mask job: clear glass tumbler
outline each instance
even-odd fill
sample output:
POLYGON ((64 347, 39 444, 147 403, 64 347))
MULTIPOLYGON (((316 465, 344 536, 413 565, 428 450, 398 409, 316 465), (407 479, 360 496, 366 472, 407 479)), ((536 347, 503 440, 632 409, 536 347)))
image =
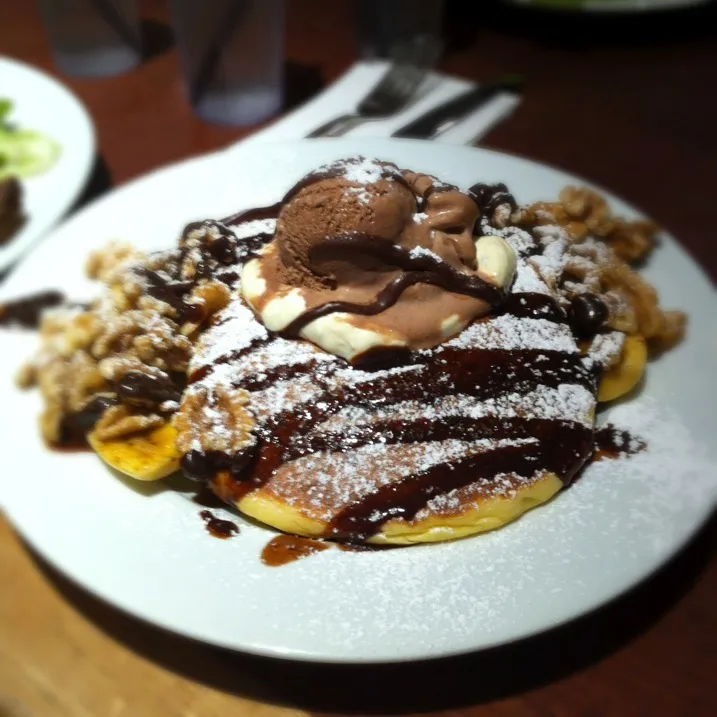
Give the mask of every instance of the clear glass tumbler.
POLYGON ((101 76, 118 74, 134 67, 141 61, 141 39, 136 0, 37 0, 40 11, 50 42, 56 63, 61 70, 71 75, 84 76, 101 76))
POLYGON ((278 111, 283 99, 283 77, 285 5, 283 0, 171 0, 172 18, 190 103, 199 116, 209 121, 222 124, 247 125, 262 121, 278 111))

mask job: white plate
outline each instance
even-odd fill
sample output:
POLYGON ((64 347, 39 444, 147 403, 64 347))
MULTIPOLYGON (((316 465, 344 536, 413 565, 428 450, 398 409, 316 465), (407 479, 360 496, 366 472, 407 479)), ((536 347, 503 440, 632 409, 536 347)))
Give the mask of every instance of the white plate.
POLYGON ((61 153, 55 165, 43 174, 22 180, 24 195, 24 210, 28 218, 23 227, 7 242, 0 246, 0 274, 9 267, 50 229, 71 208, 85 185, 94 161, 95 141, 93 125, 83 105, 68 89, 47 75, 28 65, 5 57, 0 57, 0 98, 8 98, 15 104, 9 120, 21 127, 43 132, 61 145, 61 153))
MULTIPOLYGON (((213 644, 267 655, 331 661, 391 661, 441 656, 488 647, 542 631, 597 607, 645 577, 678 550, 705 520, 715 500, 714 435, 717 389, 714 378, 716 296, 703 274, 674 241, 667 236, 646 273, 658 285, 665 305, 688 308, 692 325, 688 341, 650 367, 642 396, 610 412, 612 418, 649 438, 651 450, 627 461, 595 463, 570 490, 500 531, 454 543, 371 553, 347 553, 333 549, 280 568, 263 567, 258 556, 273 532, 238 518, 242 534, 226 542, 209 537, 189 497, 158 485, 144 486, 111 474, 93 454, 55 454, 44 449, 35 428, 40 399, 11 389, 11 374, 34 343, 32 337, 16 332, 0 336, 1 434, 4 440, 0 495, 13 522, 46 559, 98 596, 150 622, 213 644)), ((410 141, 331 139, 242 148, 168 167, 118 189, 69 220, 33 253, 1 290, 4 298, 49 286, 60 286, 76 297, 89 296, 93 288, 81 275, 86 253, 103 237, 125 237, 148 249, 171 246, 184 222, 205 217, 220 217, 243 208, 273 202, 300 177, 315 166, 340 157, 362 154, 396 161, 400 165, 432 173, 463 186, 479 181, 506 181, 521 202, 553 197, 575 177, 525 160, 483 150, 410 141)), ((631 216, 634 210, 613 198, 615 209, 631 216)))

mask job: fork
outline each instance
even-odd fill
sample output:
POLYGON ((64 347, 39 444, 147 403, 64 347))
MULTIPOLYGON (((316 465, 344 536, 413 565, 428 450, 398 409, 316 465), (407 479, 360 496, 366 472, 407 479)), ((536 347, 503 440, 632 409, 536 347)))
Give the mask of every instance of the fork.
POLYGON ((430 69, 435 63, 440 52, 440 43, 430 36, 421 35, 396 49, 394 62, 381 79, 360 102, 353 113, 346 114, 333 119, 313 130, 307 137, 333 137, 340 136, 357 126, 369 121, 383 119, 392 115, 403 109, 412 97, 430 69))

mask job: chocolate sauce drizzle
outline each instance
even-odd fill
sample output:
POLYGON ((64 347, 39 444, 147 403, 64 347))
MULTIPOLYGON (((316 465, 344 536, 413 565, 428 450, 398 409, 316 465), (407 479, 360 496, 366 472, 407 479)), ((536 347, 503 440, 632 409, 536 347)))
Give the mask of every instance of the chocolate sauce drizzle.
POLYGON ((94 427, 106 409, 117 404, 117 399, 113 396, 98 395, 93 399, 78 412, 68 414, 63 417, 60 425, 59 440, 52 448, 56 450, 83 450, 88 448, 87 435, 94 427))
MULTIPOLYGON (((360 406, 371 411, 409 400, 430 402, 443 396, 464 395, 483 400, 509 392, 525 394, 541 386, 556 387, 566 384, 580 385, 594 393, 599 375, 578 353, 533 349, 508 350, 443 346, 427 351, 411 352, 405 363, 416 366, 415 370, 370 376, 364 382, 333 388, 332 373, 346 365, 337 360, 317 371, 313 361, 270 369, 265 376, 244 376, 234 385, 258 392, 278 381, 309 375, 325 390, 316 400, 267 419, 255 429, 258 440, 256 447, 234 457, 223 454, 189 454, 184 469, 198 479, 209 480, 215 493, 233 503, 265 484, 284 463, 318 452, 352 450, 371 443, 394 444, 444 440, 451 437, 467 440, 539 439, 531 442, 498 448, 476 455, 469 455, 415 473, 368 496, 340 512, 332 520, 324 536, 339 540, 366 540, 387 521, 401 516, 409 521, 433 497, 481 480, 490 482, 497 473, 532 475, 537 467, 551 471, 568 484, 593 451, 593 433, 590 428, 567 421, 515 417, 510 419, 456 417, 383 420, 334 432, 317 432, 314 427, 347 406, 360 406)), ((550 297, 536 294, 518 294, 510 296, 500 309, 503 313, 567 324, 567 316, 550 297)))
POLYGON ((214 537, 221 539, 227 539, 232 537, 239 533, 239 528, 234 522, 218 518, 209 510, 202 510, 199 514, 205 525, 207 532, 214 537))
POLYGON ((263 549, 261 555, 261 560, 265 565, 275 567, 290 563, 328 549, 331 545, 318 540, 282 534, 276 536, 269 541, 263 549))
POLYGON ((603 427, 595 431, 594 450, 593 460, 596 461, 620 457, 622 455, 633 455, 646 449, 647 445, 643 439, 633 436, 626 430, 617 428, 612 424, 608 424, 603 427))
POLYGON ((555 422, 548 422, 549 431, 539 437, 539 442, 525 445, 503 447, 439 464, 418 472, 399 482, 380 487, 377 491, 344 509, 332 519, 329 530, 330 536, 337 539, 365 539, 376 533, 388 519, 399 519, 411 520, 432 498, 466 486, 481 476, 488 481, 498 474, 532 475, 538 466, 559 476, 565 483, 569 483, 590 454, 592 445, 592 430, 574 425, 565 426, 555 422))
POLYGON ((394 278, 379 292, 374 301, 364 304, 341 301, 333 301, 322 304, 306 311, 293 320, 282 332, 288 336, 297 336, 302 329, 314 320, 333 313, 340 312, 370 316, 381 313, 395 304, 406 289, 418 283, 435 285, 453 293, 466 295, 483 300, 495 307, 506 297, 504 291, 475 274, 462 272, 437 257, 422 254, 412 255, 409 250, 365 234, 351 234, 329 238, 313 248, 311 254, 343 252, 348 253, 358 252, 379 259, 406 272, 394 278))
MULTIPOLYGON (((462 395, 484 400, 510 392, 524 395, 542 386, 580 385, 595 393, 598 372, 577 353, 532 349, 488 349, 443 345, 427 351, 406 352, 391 359, 414 369, 381 374, 347 385, 331 380, 346 364, 339 360, 322 362, 321 372, 312 361, 269 369, 260 375, 244 376, 233 385, 258 392, 278 382, 309 375, 323 393, 316 399, 257 424, 255 446, 237 454, 191 451, 181 461, 187 476, 206 483, 222 498, 233 503, 265 484, 281 466, 300 457, 326 451, 348 451, 371 443, 408 444, 457 438, 465 440, 538 439, 462 456, 414 473, 376 491, 340 511, 329 523, 325 537, 348 541, 366 540, 392 518, 412 519, 433 497, 480 482, 491 483, 497 474, 532 475, 539 469, 552 471, 567 485, 594 450, 593 430, 574 422, 521 417, 472 419, 461 417, 376 420, 369 426, 353 425, 340 432, 316 431, 316 426, 348 406, 358 406, 371 411, 414 399, 428 404, 442 397, 462 395)), ((509 295, 474 274, 463 273, 435 257, 412 253, 369 236, 353 235, 330 238, 319 251, 363 252, 404 270, 367 305, 333 301, 303 313, 285 331, 295 336, 308 322, 336 311, 370 315, 386 310, 411 286, 422 282, 487 301, 493 312, 569 325, 568 315, 549 297, 537 294, 509 295)), ((338 165, 310 174, 291 189, 279 204, 233 215, 220 222, 196 223, 186 227, 176 271, 169 273, 140 269, 149 294, 172 305, 184 321, 200 310, 186 300, 197 281, 182 278, 181 265, 187 251, 197 248, 203 256, 196 277, 211 276, 231 284, 236 278, 236 268, 274 237, 266 231, 238 240, 230 229, 254 220, 276 218, 282 205, 312 183, 341 175, 345 169, 338 165), (190 233, 205 227, 217 236, 198 247, 187 242, 190 233)), ((505 185, 475 185, 469 193, 486 216, 502 205, 516 206, 505 185)), ((203 380, 219 365, 235 361, 276 338, 261 338, 194 372, 189 382, 203 380)), ((234 523, 218 519, 206 509, 200 514, 211 534, 227 538, 239 530, 234 523)), ((106 406, 97 404, 78 417, 78 430, 92 423, 106 406)), ((150 386, 153 400, 176 398, 173 385, 150 386)), ((137 378, 130 377, 117 389, 131 395, 143 393, 137 378)), ((408 184, 395 165, 382 165, 382 176, 408 184)), ((373 355, 371 369, 385 368, 389 353, 373 355)), ((292 537, 292 554, 303 554, 304 548, 292 537)), ((420 211, 430 196, 431 190, 416 199, 420 211)), ((433 192, 454 188, 437 184, 433 192)), ((276 543, 287 543, 283 535, 276 543)))
POLYGON ((16 300, 0 304, 0 326, 16 326, 33 329, 38 328, 42 314, 46 309, 58 306, 65 302, 65 296, 59 291, 50 290, 42 292, 16 300))
POLYGON ((482 215, 491 217, 497 208, 502 205, 508 205, 513 212, 517 209, 517 204, 513 196, 508 190, 507 186, 503 183, 490 184, 478 183, 469 188, 468 194, 474 201, 480 210, 482 215))

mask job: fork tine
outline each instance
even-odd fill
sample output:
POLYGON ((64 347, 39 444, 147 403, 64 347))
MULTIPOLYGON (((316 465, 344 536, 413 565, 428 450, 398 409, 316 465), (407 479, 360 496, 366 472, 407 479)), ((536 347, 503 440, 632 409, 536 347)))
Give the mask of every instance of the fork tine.
POLYGON ((358 107, 359 114, 370 116, 378 116, 392 113, 404 105, 410 98, 415 91, 427 72, 426 68, 417 67, 413 65, 403 65, 395 64, 378 84, 361 102, 358 107))

